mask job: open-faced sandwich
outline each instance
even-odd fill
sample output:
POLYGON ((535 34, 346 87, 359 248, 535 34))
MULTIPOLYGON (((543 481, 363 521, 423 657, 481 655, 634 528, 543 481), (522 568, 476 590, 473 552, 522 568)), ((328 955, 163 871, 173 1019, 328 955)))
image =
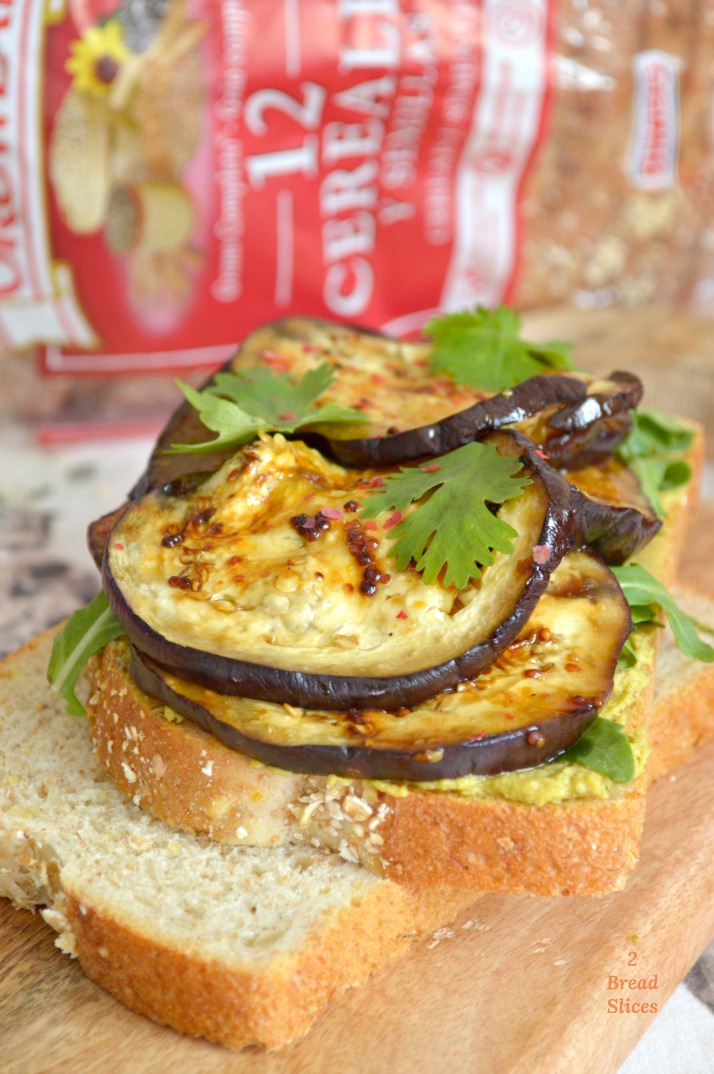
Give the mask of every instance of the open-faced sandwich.
POLYGON ((656 576, 672 576, 679 538, 676 529, 700 444, 693 430, 638 408, 643 390, 638 378, 620 371, 603 380, 573 370, 566 346, 526 344, 510 310, 445 316, 428 326, 432 342, 404 343, 348 327, 293 317, 252 333, 229 365, 200 392, 186 388, 187 401, 170 422, 130 500, 90 532, 105 591, 94 611, 119 635, 92 663, 89 724, 100 760, 127 796, 172 824, 246 846, 308 840, 398 880, 493 891, 601 893, 621 886, 636 857, 644 806, 645 713, 651 685, 656 632, 632 626, 669 601, 656 576), (678 489, 664 529, 661 488, 678 489), (645 564, 660 548, 653 575, 645 564))
MULTIPOLYGON (((479 891, 599 894, 622 887, 637 858, 646 792, 647 720, 662 611, 686 653, 710 662, 714 655, 665 588, 673 579, 703 451, 700 430, 640 407, 642 384, 626 372, 600 379, 575 370, 565 346, 526 343, 510 310, 440 317, 427 327, 427 341, 410 343, 308 318, 289 318, 256 331, 201 391, 190 388, 125 504, 90 526, 90 547, 101 570, 103 591, 55 637, 49 673, 59 698, 38 686, 27 716, 17 681, 34 682, 51 640, 40 639, 8 661, 2 735, 8 747, 0 843, 10 862, 1 890, 20 904, 40 904, 88 973, 133 1008, 183 1030, 238 1047, 253 1042, 277 1047, 305 1030, 329 997, 402 951, 409 935, 445 923, 479 891), (30 730, 39 759, 19 777, 10 763, 30 730)), ((670 694, 655 709, 659 741, 666 742, 670 694)), ((686 700, 677 713, 681 728, 690 720, 686 700)))

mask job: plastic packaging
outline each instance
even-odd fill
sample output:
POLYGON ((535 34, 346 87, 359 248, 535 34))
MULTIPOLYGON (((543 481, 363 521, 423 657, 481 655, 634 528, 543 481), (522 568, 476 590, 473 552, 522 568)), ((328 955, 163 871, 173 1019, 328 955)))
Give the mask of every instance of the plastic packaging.
MULTIPOLYGON (((227 0, 4 0, 0 16, 0 342, 6 351, 40 354, 43 372, 70 376, 213 368, 255 324, 298 311, 412 334, 435 310, 509 302, 523 308, 563 302, 588 306, 663 302, 709 314, 714 293, 714 1, 647 0, 284 0, 283 4, 227 0)), ((65 376, 52 389, 65 409, 85 391, 65 376)), ((0 375, 19 385, 29 378, 7 373, 0 375)), ((134 399, 127 382, 118 394, 134 399)))

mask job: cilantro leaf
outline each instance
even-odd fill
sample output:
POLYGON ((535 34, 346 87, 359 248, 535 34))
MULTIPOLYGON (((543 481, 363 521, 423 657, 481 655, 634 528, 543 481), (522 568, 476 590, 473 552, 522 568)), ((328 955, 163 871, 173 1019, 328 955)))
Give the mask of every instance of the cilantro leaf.
POLYGON ((635 760, 631 745, 625 734, 622 726, 602 717, 598 716, 578 740, 555 760, 562 761, 575 762, 608 777, 616 782, 625 783, 632 781, 635 774, 635 760))
POLYGON ((434 341, 430 362, 432 373, 446 372, 457 382, 495 393, 512 387, 524 380, 550 369, 573 369, 570 344, 558 343, 535 344, 520 339, 521 317, 513 310, 504 306, 491 310, 480 306, 474 310, 447 314, 433 319, 427 323, 423 332, 434 341))
POLYGON ((666 615, 677 645, 686 656, 707 663, 714 662, 714 648, 700 638, 694 620, 681 610, 668 590, 652 574, 639 564, 629 564, 611 568, 620 585, 633 613, 633 622, 650 621, 661 609, 666 615))
POLYGON ((658 411, 640 408, 632 411, 632 430, 617 448, 616 455, 632 469, 639 481, 643 491, 661 518, 664 514, 660 493, 685 485, 692 477, 691 465, 680 456, 691 446, 694 434, 670 416, 658 411))
POLYGON ((110 641, 125 632, 109 605, 105 593, 101 591, 86 608, 75 610, 54 639, 47 675, 50 685, 65 700, 68 713, 73 716, 86 717, 86 711, 76 695, 75 690, 80 675, 89 657, 103 648, 110 641))
POLYGON ((446 564, 443 584, 463 589, 471 578, 480 578, 480 566, 494 563, 493 549, 510 554, 517 532, 490 510, 489 505, 500 504, 519 495, 532 480, 522 471, 519 461, 501 456, 493 445, 472 442, 440 457, 438 463, 427 466, 406 468, 385 477, 385 488, 373 495, 361 510, 362 518, 375 518, 387 510, 404 511, 416 500, 416 507, 396 524, 393 533, 396 541, 390 552, 402 571, 413 558, 426 584, 431 584, 446 564))
POLYGON ((259 431, 275 431, 293 433, 299 429, 332 423, 359 422, 367 420, 361 411, 334 403, 317 405, 316 400, 327 390, 337 374, 327 363, 323 363, 296 381, 287 374, 262 367, 243 371, 219 372, 207 387, 199 391, 186 384, 177 382, 189 402, 198 412, 203 425, 219 435, 212 440, 195 444, 173 444, 169 450, 174 453, 211 453, 217 449, 237 448, 251 441, 259 431))

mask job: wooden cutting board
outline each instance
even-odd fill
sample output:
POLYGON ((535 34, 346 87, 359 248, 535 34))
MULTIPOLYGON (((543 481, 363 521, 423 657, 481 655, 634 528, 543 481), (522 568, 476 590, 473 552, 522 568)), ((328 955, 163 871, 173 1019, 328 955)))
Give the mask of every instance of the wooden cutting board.
MULTIPOLYGON (((170 1069, 198 1074, 391 1074, 430 1074, 447 1069, 454 1074, 614 1073, 714 934, 714 743, 651 790, 641 861, 625 891, 602 899, 484 896, 445 933, 425 940, 406 958, 331 1005, 306 1038, 276 1056, 253 1051, 235 1054, 213 1045, 184 1038, 121 1007, 52 946, 54 935, 38 916, 0 905, 0 1066, 6 1074, 158 1074, 170 1069), (613 978, 645 982, 649 987, 612 988, 613 978)), ((707 505, 693 531, 684 577, 714 592, 714 563, 710 554, 714 505, 707 505)))

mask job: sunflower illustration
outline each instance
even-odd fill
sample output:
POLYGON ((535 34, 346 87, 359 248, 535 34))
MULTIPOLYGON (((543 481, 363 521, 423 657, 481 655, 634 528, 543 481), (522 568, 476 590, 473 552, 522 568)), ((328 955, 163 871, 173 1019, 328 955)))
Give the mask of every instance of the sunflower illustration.
POLYGON ((70 48, 72 55, 65 64, 65 70, 73 76, 73 87, 103 97, 108 94, 123 64, 129 56, 129 51, 125 45, 122 24, 116 19, 111 19, 101 26, 90 26, 80 39, 71 43, 70 48))

